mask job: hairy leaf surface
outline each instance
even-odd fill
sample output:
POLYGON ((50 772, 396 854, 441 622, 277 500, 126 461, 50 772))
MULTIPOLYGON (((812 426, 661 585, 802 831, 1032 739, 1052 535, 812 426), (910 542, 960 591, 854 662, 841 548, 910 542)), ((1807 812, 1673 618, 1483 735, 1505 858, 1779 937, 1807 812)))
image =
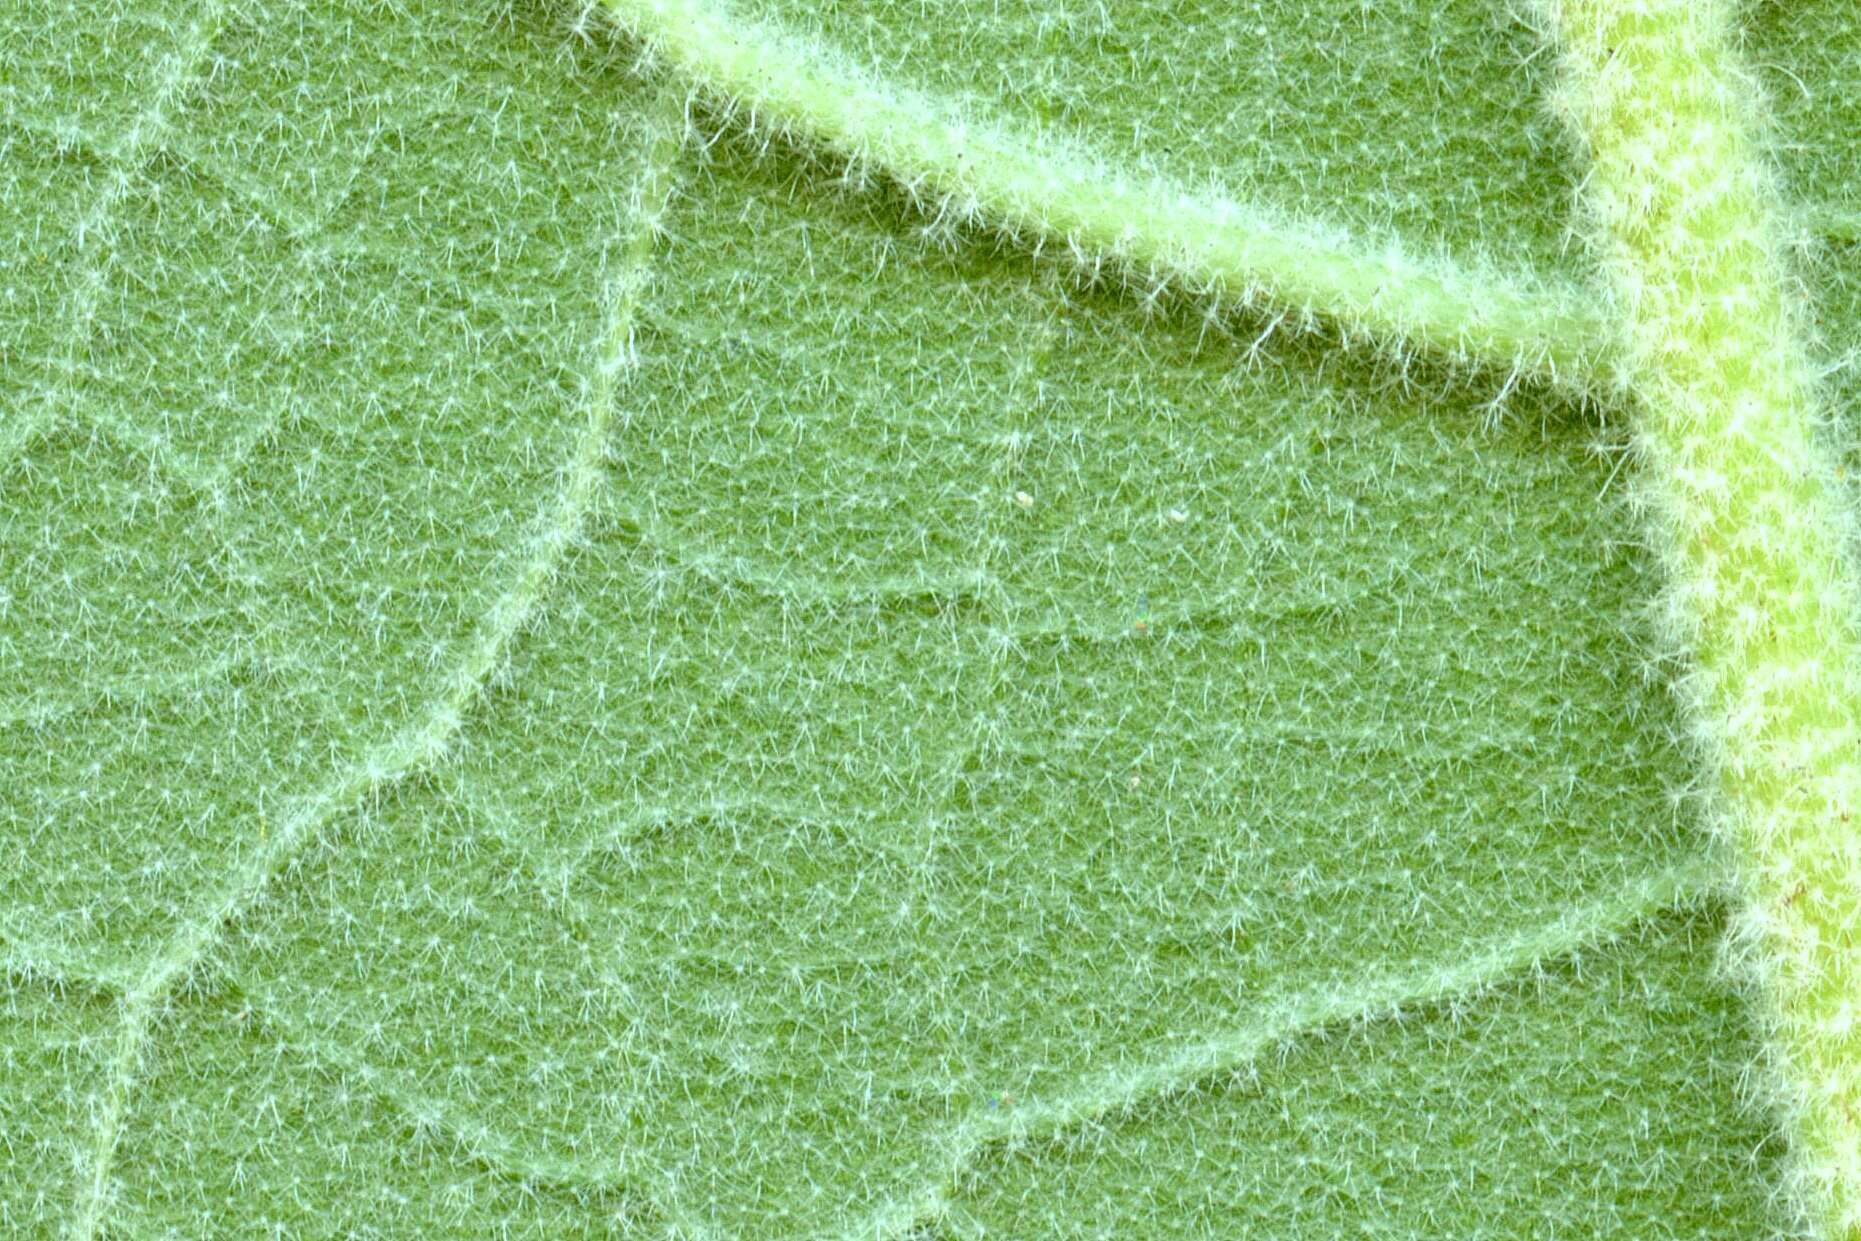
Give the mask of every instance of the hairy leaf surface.
MULTIPOLYGON (((1753 1036, 1713 958, 1723 916, 1668 677, 1646 641, 1659 576, 1621 492, 1621 413, 1420 356, 1403 362, 1279 328, 1271 306, 1212 314, 962 221, 710 94, 605 22, 543 3, 10 0, 0 15, 0 1113, 0 1232, 36 1237, 1765 1236, 1775 1135, 1739 1089, 1753 1036)), ((1577 168, 1547 112, 1536 37, 1500 5, 870 3, 734 9, 966 113, 1066 135, 1110 162, 1435 254, 1585 280, 1564 232, 1577 168)), ((1776 104, 1836 385, 1857 323, 1840 116, 1808 105, 1852 76, 1853 25, 1834 4, 1752 9, 1753 54, 1776 104)))

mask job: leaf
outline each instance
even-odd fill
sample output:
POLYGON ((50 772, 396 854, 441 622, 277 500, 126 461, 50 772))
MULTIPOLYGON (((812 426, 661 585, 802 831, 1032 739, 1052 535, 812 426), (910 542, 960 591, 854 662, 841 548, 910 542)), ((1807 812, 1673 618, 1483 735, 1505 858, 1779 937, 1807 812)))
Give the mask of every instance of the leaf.
MULTIPOLYGON (((0 743, 8 776, 0 803, 0 1225, 24 1235, 736 1236, 1749 1235, 1767 1231, 1777 1137, 1740 1092, 1753 1026, 1712 963, 1723 920, 1681 727, 1645 618, 1660 575, 1621 493, 1621 411, 1501 374, 1279 329, 1270 297, 1211 316, 1184 286, 1154 299, 1000 236, 986 211, 941 224, 878 166, 861 179, 806 133, 783 137, 623 31, 549 6, 147 0, 86 9, 23 0, 0 21, 0 743)), ((884 5, 734 10, 941 106, 1362 243, 1587 288, 1564 235, 1577 166, 1542 104, 1551 68, 1529 29, 1492 6, 884 5)), ((1841 94, 1843 12, 1825 3, 1753 9, 1749 60, 1765 72, 1804 221, 1838 234, 1806 250, 1831 357, 1852 346, 1839 119, 1786 93, 1841 94)))

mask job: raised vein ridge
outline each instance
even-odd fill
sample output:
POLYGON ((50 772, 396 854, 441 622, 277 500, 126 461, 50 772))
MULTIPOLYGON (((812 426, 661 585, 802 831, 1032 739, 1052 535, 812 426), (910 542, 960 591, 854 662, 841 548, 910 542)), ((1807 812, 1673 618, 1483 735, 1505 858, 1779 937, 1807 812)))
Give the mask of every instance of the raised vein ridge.
POLYGON ((1797 298, 1784 260, 1788 218, 1760 150, 1758 86, 1739 60, 1730 0, 1544 0, 1553 36, 1562 46, 1567 82, 1556 104, 1594 159, 1582 202, 1589 231, 1618 300, 1638 402, 1639 498, 1651 512, 1668 577, 1664 636, 1692 662, 1679 687, 1717 800, 1710 813, 1741 864, 1733 953, 1750 978, 1765 1037, 1769 1091, 1790 1143, 1789 1195, 1809 1229, 1824 1237, 1861 1236, 1861 837, 1853 818, 1861 808, 1861 675, 1857 572, 1848 557, 1832 457, 1817 442, 1821 411, 1797 298))
POLYGON ((844 1236, 843 1241, 901 1241, 946 1213, 954 1186, 990 1145, 1051 1137, 1243 1066, 1282 1042, 1328 1028, 1388 1018, 1423 1006, 1476 996, 1546 962, 1611 939, 1661 911, 1710 891, 1716 875, 1710 862, 1692 858, 1565 912, 1548 922, 1474 946, 1457 960, 1406 971, 1373 972, 1352 982, 1309 990, 1283 999, 1248 1024, 1195 1043, 1149 1063, 1099 1074, 1057 1099, 1026 1102, 1011 1112, 985 1112, 958 1126, 945 1140, 945 1172, 937 1181, 887 1203, 844 1236))
POLYGON ((1332 224, 1289 219, 1263 206, 1200 195, 1160 178, 1138 176, 1110 167, 1092 151, 989 118, 964 116, 938 99, 863 71, 776 29, 737 18, 702 0, 602 0, 615 19, 726 107, 748 116, 751 127, 773 127, 825 146, 858 165, 875 164, 942 217, 989 224, 1037 246, 1058 242, 1090 269, 1107 261, 1141 282, 1175 284, 1218 303, 1269 304, 1308 322, 1327 318, 1346 339, 1368 338, 1394 354, 1417 345, 1459 361, 1485 363, 1582 392, 1611 393, 1621 388, 1616 341, 1593 294, 1572 284, 1405 253, 1396 243, 1365 244, 1332 224))
MULTIPOLYGON (((75 285, 60 312, 65 322, 65 350, 55 363, 54 385, 69 385, 78 366, 80 349, 89 341, 105 277, 105 260, 96 253, 99 237, 105 239, 149 152, 160 148, 171 125, 173 113, 187 91, 199 80, 201 69, 227 17, 228 0, 206 0, 198 8, 177 48, 158 65, 147 101, 136 114, 119 140, 103 152, 108 162, 108 179, 102 191, 92 200, 74 228, 81 266, 75 285)), ((28 410, 17 411, 0 430, 0 465, 7 462, 50 424, 58 413, 57 398, 68 389, 54 386, 53 398, 28 410)))
POLYGON ((153 1020, 169 993, 215 946, 226 923, 250 906, 325 821, 375 791, 425 768, 446 752, 462 728, 468 707, 505 656, 513 638, 536 613, 596 497, 620 380, 634 367, 633 320, 645 284, 684 131, 677 99, 667 93, 655 113, 655 129, 636 194, 632 234, 623 269, 611 290, 603 346, 585 384, 581 412, 584 422, 557 494, 539 518, 510 585, 489 605, 428 711, 332 774, 323 784, 291 805, 259 847, 196 906, 136 973, 121 1002, 121 1018, 84 1167, 70 1236, 93 1241, 108 1206, 115 1149, 153 1020))

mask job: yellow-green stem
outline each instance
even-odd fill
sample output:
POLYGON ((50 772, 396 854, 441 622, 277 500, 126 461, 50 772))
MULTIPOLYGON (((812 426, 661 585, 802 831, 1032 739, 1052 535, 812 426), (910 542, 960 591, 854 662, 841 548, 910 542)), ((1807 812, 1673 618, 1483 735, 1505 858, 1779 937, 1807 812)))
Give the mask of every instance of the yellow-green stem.
POLYGON ((1784 263, 1783 206, 1760 150, 1758 87, 1737 58, 1733 6, 1725 0, 1546 0, 1567 71, 1559 106, 1593 157, 1581 207, 1618 304, 1638 406, 1639 487, 1669 569, 1668 637, 1690 662, 1682 687, 1714 792, 1716 823, 1739 862, 1741 907, 1731 944, 1752 985, 1766 1036, 1765 1079, 1789 1139, 1790 1197, 1819 1236, 1861 1236, 1861 969, 1855 952, 1861 936, 1861 771, 1857 767, 1857 577, 1845 553, 1832 456, 1817 445, 1818 405, 1795 293, 1784 263))

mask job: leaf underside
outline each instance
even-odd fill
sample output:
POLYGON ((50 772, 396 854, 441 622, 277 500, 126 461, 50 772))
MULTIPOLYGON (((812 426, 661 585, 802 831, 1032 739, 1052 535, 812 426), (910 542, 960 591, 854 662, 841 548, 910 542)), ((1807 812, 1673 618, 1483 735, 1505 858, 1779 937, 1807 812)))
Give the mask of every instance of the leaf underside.
MULTIPOLYGON (((1645 638, 1658 575, 1619 489, 1620 417, 1490 385, 1267 330, 1273 316, 1158 308, 977 231, 933 229, 894 186, 845 186, 811 151, 746 133, 599 24, 545 5, 8 0, 0 21, 0 977, 0 1233, 114 1236, 1689 1236, 1765 1236, 1776 1138, 1740 1091, 1752 1030, 1712 962, 1721 927, 1681 727, 1645 638)), ((1550 65, 1501 6, 871 3, 756 9, 918 88, 1072 133, 1112 159, 1345 225, 1581 278, 1564 233, 1575 166, 1540 103, 1550 65)), ((1821 229, 1804 249, 1839 409, 1861 305, 1840 221, 1854 141, 1854 22, 1821 2, 1749 10, 1790 188, 1821 229)))

